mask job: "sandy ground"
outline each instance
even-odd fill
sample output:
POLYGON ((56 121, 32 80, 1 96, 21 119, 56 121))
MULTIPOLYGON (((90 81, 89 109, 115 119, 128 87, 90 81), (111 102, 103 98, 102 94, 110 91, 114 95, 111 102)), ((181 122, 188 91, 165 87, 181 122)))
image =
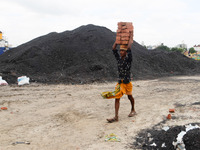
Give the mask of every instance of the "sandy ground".
POLYGON ((200 105, 190 105, 199 101, 200 93, 200 76, 183 76, 181 77, 172 77, 153 80, 137 81, 133 81, 133 95, 135 99, 135 106, 138 114, 131 118, 127 117, 131 109, 130 102, 125 95, 121 100, 119 116, 119 122, 113 123, 107 123, 106 118, 114 117, 114 100, 101 99, 100 93, 104 91, 113 91, 116 83, 109 83, 82 85, 55 85, 33 84, 19 87, 16 85, 0 87, 0 106, 8 107, 8 110, 0 110, 0 150, 39 150, 90 150, 129 149, 139 131, 146 128, 150 128, 166 119, 166 117, 170 108, 175 108, 175 113, 171 115, 177 119, 168 120, 165 124, 161 124, 161 128, 164 126, 184 125, 189 123, 200 122, 200 105), (116 134, 120 138, 121 142, 105 142, 105 136, 112 133, 116 134), (23 144, 11 145, 15 142, 24 142, 29 141, 31 145, 23 144))

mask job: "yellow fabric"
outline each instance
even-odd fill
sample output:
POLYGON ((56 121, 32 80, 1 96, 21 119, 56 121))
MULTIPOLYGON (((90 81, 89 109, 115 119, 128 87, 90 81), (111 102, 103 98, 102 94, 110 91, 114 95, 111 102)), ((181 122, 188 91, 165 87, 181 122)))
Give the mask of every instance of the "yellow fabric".
POLYGON ((131 95, 132 95, 132 84, 131 82, 127 84, 121 83, 119 84, 118 82, 115 88, 115 91, 113 92, 103 92, 101 95, 102 97, 107 99, 116 98, 120 98, 124 95, 122 94, 131 95))
POLYGON ((120 92, 120 85, 118 84, 117 86, 116 84, 115 91, 111 92, 102 92, 101 96, 104 98, 108 99, 113 98, 115 98, 116 94, 120 92))

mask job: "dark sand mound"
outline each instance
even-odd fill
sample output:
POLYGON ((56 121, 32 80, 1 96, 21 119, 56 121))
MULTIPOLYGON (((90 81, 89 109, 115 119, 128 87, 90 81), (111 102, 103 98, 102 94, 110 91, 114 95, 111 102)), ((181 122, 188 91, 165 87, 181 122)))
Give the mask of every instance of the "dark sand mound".
MULTIPOLYGON (((9 51, 0 56, 0 75, 10 83, 16 83, 17 77, 24 75, 30 77, 31 81, 47 83, 89 83, 97 81, 98 82, 117 80, 117 68, 116 61, 112 53, 112 46, 115 40, 116 33, 115 33, 104 27, 92 25, 86 25, 71 31, 67 31, 60 33, 53 32, 32 40, 9 51)), ((131 72, 134 79, 145 79, 173 75, 183 75, 196 74, 200 72, 200 67, 199 63, 191 59, 189 59, 183 55, 177 52, 165 52, 157 50, 149 51, 136 42, 132 46, 133 59, 131 72)))

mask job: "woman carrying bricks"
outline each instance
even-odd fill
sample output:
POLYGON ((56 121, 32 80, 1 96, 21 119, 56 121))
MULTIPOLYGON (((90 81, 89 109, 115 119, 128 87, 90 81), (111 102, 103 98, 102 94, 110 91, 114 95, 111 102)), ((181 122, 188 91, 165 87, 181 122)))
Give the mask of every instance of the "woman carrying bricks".
POLYGON ((134 106, 134 99, 132 95, 132 85, 130 75, 130 71, 132 59, 131 46, 131 39, 127 47, 127 45, 120 45, 120 55, 118 54, 118 50, 116 49, 117 45, 116 41, 113 46, 113 53, 117 61, 119 78, 116 88, 118 87, 119 88, 119 92, 114 96, 109 98, 115 98, 115 117, 106 120, 110 123, 118 121, 118 115, 120 103, 120 98, 125 94, 127 95, 129 100, 130 100, 131 106, 131 111, 128 117, 132 117, 136 114, 134 106))
POLYGON ((118 69, 118 74, 119 79, 114 92, 104 92, 101 94, 103 98, 108 98, 106 99, 115 98, 115 116, 112 118, 106 120, 110 123, 118 121, 118 115, 120 103, 120 98, 125 94, 127 95, 129 100, 130 100, 131 106, 131 111, 128 117, 132 117, 136 114, 134 106, 134 99, 132 95, 132 85, 131 81, 130 72, 132 60, 131 45, 133 42, 133 27, 132 23, 128 22, 119 22, 118 25, 118 27, 116 39, 115 43, 113 45, 113 53, 117 61, 118 69), (117 48, 116 50, 117 45, 120 45, 120 53, 119 55, 117 48))

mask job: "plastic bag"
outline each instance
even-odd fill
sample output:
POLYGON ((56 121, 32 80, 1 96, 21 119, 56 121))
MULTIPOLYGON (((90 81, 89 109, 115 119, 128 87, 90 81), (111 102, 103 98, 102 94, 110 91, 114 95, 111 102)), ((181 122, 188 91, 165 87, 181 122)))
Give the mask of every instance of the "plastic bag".
POLYGON ((0 77, 0 85, 8 85, 8 83, 4 80, 3 80, 1 76, 0 77))
POLYGON ((29 82, 30 78, 25 76, 20 76, 22 77, 18 77, 17 82, 18 80, 18 85, 22 85, 29 84, 29 82))

